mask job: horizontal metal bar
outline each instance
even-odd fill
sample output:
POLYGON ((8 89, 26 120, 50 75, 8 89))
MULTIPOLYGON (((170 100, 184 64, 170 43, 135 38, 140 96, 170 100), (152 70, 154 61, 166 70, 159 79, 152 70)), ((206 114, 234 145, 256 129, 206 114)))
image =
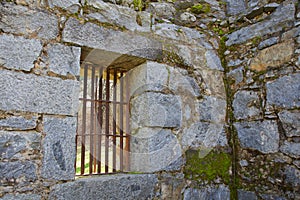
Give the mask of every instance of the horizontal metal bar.
POLYGON ((129 137, 129 134, 124 135, 120 135, 108 134, 109 135, 105 134, 79 134, 81 135, 76 135, 77 137, 84 136, 92 136, 96 135, 101 136, 101 135, 104 136, 108 136, 123 137, 129 137))
POLYGON ((111 100, 108 101, 104 100, 97 100, 89 99, 79 98, 79 100, 84 101, 98 102, 101 103, 108 103, 123 104, 128 104, 128 102, 113 101, 111 100))

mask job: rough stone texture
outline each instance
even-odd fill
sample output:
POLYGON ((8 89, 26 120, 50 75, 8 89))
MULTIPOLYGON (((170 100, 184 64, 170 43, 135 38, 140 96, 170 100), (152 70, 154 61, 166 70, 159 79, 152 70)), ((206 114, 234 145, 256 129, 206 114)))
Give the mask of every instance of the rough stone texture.
POLYGON ((140 128, 136 133, 132 134, 131 141, 131 165, 130 169, 133 171, 146 172, 153 172, 163 170, 169 171, 178 170, 182 167, 183 163, 181 150, 179 142, 173 133, 169 129, 151 128, 140 128))
POLYGON ((212 96, 204 96, 204 99, 199 102, 199 110, 200 120, 208 121, 216 123, 223 123, 225 122, 226 110, 226 101, 222 99, 212 96))
POLYGON ((184 191, 184 200, 192 200, 196 199, 207 200, 229 200, 230 198, 230 191, 227 186, 221 185, 219 186, 214 186, 201 189, 189 188, 184 191))
POLYGON ((41 52, 42 48, 42 46, 41 42, 35 39, 26 39, 22 37, 16 37, 12 35, 8 35, 4 34, 0 36, 0 65, 2 65, 6 68, 13 69, 28 71, 30 71, 30 69, 34 67, 34 61, 36 61, 41 52))
POLYGON ((206 122, 197 122, 199 123, 192 124, 190 127, 183 131, 182 139, 181 143, 184 148, 190 147, 196 149, 200 147, 203 148, 212 148, 218 146, 224 146, 227 144, 227 140, 226 135, 223 124, 214 124, 206 122))
POLYGON ((279 145, 279 136, 278 129, 277 125, 275 121, 265 121, 261 122, 244 122, 236 123, 234 124, 237 130, 240 143, 243 148, 250 148, 258 150, 262 152, 263 153, 273 153, 278 151, 279 145))
POLYGON ((151 92, 147 92, 138 96, 131 100, 131 118, 132 126, 131 124, 132 129, 142 126, 163 127, 167 128, 176 127, 181 127, 181 119, 182 113, 181 106, 181 102, 179 97, 171 94, 164 94, 151 92))
POLYGON ((263 71, 267 69, 267 67, 278 67, 283 64, 287 62, 292 58, 294 51, 294 42, 291 40, 286 42, 275 45, 274 45, 259 52, 259 54, 252 60, 250 65, 250 69, 258 71, 263 71))
POLYGON ((240 29, 228 35, 228 40, 227 40, 225 45, 230 46, 234 44, 240 44, 246 42, 246 41, 255 37, 258 37, 273 33, 278 32, 282 30, 286 27, 290 27, 291 25, 290 21, 294 20, 295 11, 295 7, 293 3, 290 1, 285 1, 282 6, 279 6, 274 13, 271 14, 269 20, 266 20, 240 29))
POLYGON ((258 195, 264 200, 288 200, 284 197, 282 197, 275 194, 261 194, 263 195, 258 195))
POLYGON ((276 80, 272 82, 268 82, 266 85, 267 89, 267 107, 271 108, 273 106, 278 107, 289 108, 300 107, 300 84, 299 86, 300 78, 300 73, 296 74, 293 74, 279 78, 276 80))
MULTIPOLYGON (((124 27, 132 31, 139 30, 143 29, 141 28, 143 27, 138 24, 137 23, 137 14, 133 9, 116 5, 106 3, 102 1, 92 0, 93 1, 88 1, 87 4, 101 10, 101 12, 96 12, 88 14, 88 17, 92 18, 104 23, 108 23, 113 24, 120 27, 124 27)), ((150 25, 148 28, 150 32, 150 25)))
POLYGON ((132 33, 127 32, 115 31, 115 30, 97 26, 96 24, 88 23, 82 24, 74 18, 70 18, 66 23, 63 33, 62 40, 65 42, 69 42, 74 43, 80 45, 103 50, 108 51, 117 52, 115 53, 125 54, 137 56, 154 60, 161 58, 162 52, 162 47, 159 41, 142 36, 132 33))
POLYGON ((172 3, 166 3, 152 2, 148 4, 150 5, 149 6, 148 11, 152 13, 156 16, 164 18, 171 19, 173 18, 176 12, 176 10, 172 3))
POLYGON ((268 39, 267 39, 263 41, 258 45, 258 49, 260 49, 260 50, 264 48, 268 47, 277 43, 278 43, 279 39, 279 37, 273 37, 268 39))
POLYGON ((50 192, 49 199, 66 200, 73 200, 75 196, 77 200, 82 200, 105 199, 122 199, 126 200, 145 199, 154 199, 154 190, 155 186, 158 181, 157 176, 153 174, 148 174, 146 175, 115 175, 105 176, 90 178, 82 178, 72 182, 57 185, 52 188, 50 192))
POLYGON ((168 68, 170 68, 166 65, 154 62, 148 61, 147 62, 135 68, 134 68, 127 73, 129 77, 130 87, 131 96, 135 96, 142 93, 146 91, 161 91, 165 89, 169 89, 168 84, 169 73, 168 68))
POLYGON ((8 111, 12 111, 14 110, 54 114, 59 114, 74 115, 77 113, 79 92, 79 82, 72 80, 62 80, 58 78, 35 76, 37 75, 19 73, 5 70, 0 70, 0 95, 2 99, 0 103, 0 109, 8 111))
POLYGON ((58 20, 55 15, 44 12, 34 10, 30 10, 26 7, 18 5, 17 6, 12 3, 0 3, 0 12, 2 16, 0 20, 0 27, 4 32, 8 32, 18 34, 23 34, 27 36, 35 37, 36 36, 40 38, 47 39, 53 39, 57 37, 59 31, 58 28, 58 20))
POLYGON ((17 130, 26 130, 33 129, 36 127, 37 123, 37 116, 24 117, 22 116, 9 116, 9 117, 2 119, 0 119, 0 129, 17 130))
POLYGON ((285 183, 286 183, 294 187, 297 187, 298 188, 298 192, 299 192, 300 180, 300 170, 299 170, 293 166, 286 166, 283 173, 284 173, 285 177, 285 183))
POLYGON ((300 158, 300 143, 296 143, 290 142, 285 141, 283 145, 280 148, 281 152, 282 152, 289 155, 289 156, 297 158, 300 158))
POLYGON ((216 52, 210 50, 205 53, 207 63, 207 67, 211 69, 216 69, 222 71, 223 71, 223 67, 222 67, 220 59, 216 53, 216 52))
POLYGON ((0 199, 1 200, 40 200, 41 198, 41 196, 37 194, 19 194, 13 195, 9 194, 7 195, 6 195, 1 198, 0 199))
POLYGON ((51 117, 44 117, 44 132, 46 136, 43 143, 43 150, 44 154, 42 168, 42 177, 47 179, 62 180, 67 180, 74 179, 75 174, 74 167, 74 161, 76 156, 75 141, 76 129, 77 119, 74 117, 59 118, 51 117))
POLYGON ((233 104, 234 114, 236 119, 246 119, 246 118, 258 116, 260 113, 260 100, 257 92, 251 91, 238 91, 234 96, 233 104))
POLYGON ((51 8, 55 7, 68 8, 72 6, 73 5, 79 4, 79 1, 81 0, 48 0, 48 3, 51 8))
POLYGON ((242 82, 243 80, 243 69, 244 71, 243 67, 240 67, 231 71, 227 74, 229 78, 235 81, 235 85, 236 85, 242 82))
POLYGON ((16 132, 0 131, 0 160, 7 159, 16 159, 23 160, 25 156, 23 155, 24 151, 26 156, 29 152, 39 151, 40 149, 41 136, 39 133, 35 132, 28 132, 24 133, 20 132, 16 132))
POLYGON ((254 192, 242 190, 238 190, 238 199, 243 200, 257 200, 257 197, 254 192))
POLYGON ((203 83, 205 91, 205 94, 210 95, 211 95, 224 99, 226 99, 225 86, 224 88, 223 76, 224 76, 223 72, 222 72, 215 70, 200 70, 199 73, 201 74, 199 74, 203 80, 204 83, 203 83))
POLYGON ((296 136, 300 136, 300 112, 296 110, 294 111, 283 111, 278 113, 279 118, 282 124, 285 131, 286 136, 291 137, 296 136))
POLYGON ((232 15, 237 15, 241 13, 246 11, 246 5, 245 0, 225 0, 225 1, 227 4, 227 14, 232 15))
POLYGON ((37 177, 36 172, 36 166, 33 162, 29 161, 23 161, 25 162, 18 161, 14 161, 16 162, 0 162, 0 180, 3 181, 9 180, 14 179, 12 180, 21 179, 22 181, 23 182, 28 181, 32 181, 36 180, 37 177))
POLYGON ((53 72, 61 75, 65 75, 70 74, 76 76, 80 75, 79 74, 80 68, 80 59, 81 49, 78 47, 66 46, 59 44, 54 44, 46 46, 48 50, 47 52, 49 60, 49 69, 53 72))

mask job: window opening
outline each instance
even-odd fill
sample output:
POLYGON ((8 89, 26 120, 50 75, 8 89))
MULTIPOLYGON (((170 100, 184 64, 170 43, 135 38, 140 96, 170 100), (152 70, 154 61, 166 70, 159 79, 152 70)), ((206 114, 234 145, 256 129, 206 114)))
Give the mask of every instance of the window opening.
POLYGON ((78 115, 78 125, 76 139, 76 149, 77 153, 75 165, 76 175, 81 175, 104 174, 128 171, 129 169, 130 134, 129 121, 129 82, 124 70, 120 68, 105 68, 88 63, 83 63, 80 72, 80 78, 81 88, 79 102, 80 100, 80 109, 78 115))

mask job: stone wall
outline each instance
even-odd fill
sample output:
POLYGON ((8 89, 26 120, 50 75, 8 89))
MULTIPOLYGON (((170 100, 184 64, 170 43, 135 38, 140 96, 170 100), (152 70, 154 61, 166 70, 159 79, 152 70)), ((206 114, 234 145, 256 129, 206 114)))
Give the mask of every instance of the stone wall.
POLYGON ((66 1, 52 0, 18 0, 14 1, 1 1, 0 6, 0 153, 0 199, 74 199, 138 199, 299 199, 300 187, 299 99, 300 31, 299 1, 293 0, 278 1, 266 0, 184 1, 94 0, 70 0, 66 1), (119 66, 128 68, 131 88, 131 172, 125 174, 75 179, 75 142, 79 92, 80 60, 106 66, 119 66))

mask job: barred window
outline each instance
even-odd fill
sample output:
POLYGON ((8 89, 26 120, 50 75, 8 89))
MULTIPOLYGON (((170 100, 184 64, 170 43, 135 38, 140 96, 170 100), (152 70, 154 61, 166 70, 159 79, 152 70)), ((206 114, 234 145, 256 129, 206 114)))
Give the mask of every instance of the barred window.
POLYGON ((89 63, 82 63, 80 78, 81 87, 80 98, 80 109, 78 115, 78 124, 76 140, 76 147, 77 153, 75 165, 76 171, 76 175, 81 175, 104 174, 128 171, 129 169, 130 134, 129 119, 129 85, 125 70, 120 68, 104 68, 100 66, 89 63))

